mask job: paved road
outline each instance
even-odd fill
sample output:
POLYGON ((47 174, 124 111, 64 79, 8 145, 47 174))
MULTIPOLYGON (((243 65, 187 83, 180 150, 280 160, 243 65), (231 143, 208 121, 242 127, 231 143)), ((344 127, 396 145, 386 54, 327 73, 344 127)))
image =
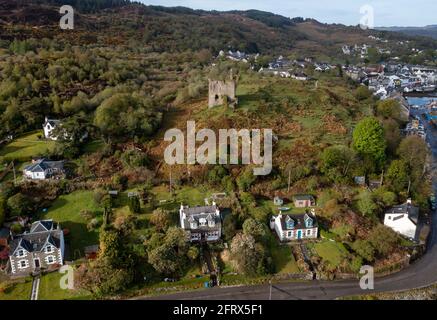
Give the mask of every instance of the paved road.
MULTIPOLYGON (((400 272, 383 278, 379 278, 375 279, 374 290, 367 290, 365 291, 360 288, 358 280, 333 281, 316 281, 275 284, 272 290, 272 299, 277 300, 290 299, 294 300, 305 299, 333 299, 344 296, 370 293, 371 292, 381 292, 413 289, 431 285, 437 282, 437 215, 434 211, 432 218, 431 227, 431 233, 429 237, 426 254, 419 260, 400 272)), ((223 287, 209 289, 161 296, 150 299, 189 300, 264 300, 269 299, 269 285, 259 285, 257 286, 248 286, 223 288, 223 287)), ((425 124, 427 127, 428 141, 431 147, 434 159, 437 159, 437 130, 431 129, 429 125, 425 124)), ((437 178, 433 183, 435 191, 437 189, 437 178)), ((437 161, 433 159, 434 164, 437 169, 437 161)), ((146 296, 137 299, 148 299, 146 296)), ((422 111, 414 111, 415 115, 422 111)))

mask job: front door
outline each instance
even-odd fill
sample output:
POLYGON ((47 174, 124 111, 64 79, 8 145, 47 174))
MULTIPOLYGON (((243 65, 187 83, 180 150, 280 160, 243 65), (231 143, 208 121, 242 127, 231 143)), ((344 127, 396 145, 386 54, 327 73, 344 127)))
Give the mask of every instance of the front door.
POLYGON ((298 230, 297 233, 297 238, 300 239, 302 238, 302 230, 298 230))
POLYGON ((40 260, 39 259, 36 259, 34 260, 35 268, 40 268, 40 260))

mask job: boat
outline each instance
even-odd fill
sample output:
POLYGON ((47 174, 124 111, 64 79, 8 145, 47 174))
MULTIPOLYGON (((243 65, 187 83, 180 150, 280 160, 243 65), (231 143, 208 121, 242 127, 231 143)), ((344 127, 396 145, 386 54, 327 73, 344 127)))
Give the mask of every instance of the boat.
POLYGON ((435 91, 436 87, 435 85, 427 85, 429 86, 424 86, 423 89, 424 92, 431 92, 435 91))
POLYGON ((279 209, 279 211, 288 211, 292 208, 288 207, 281 207, 277 209, 279 209))

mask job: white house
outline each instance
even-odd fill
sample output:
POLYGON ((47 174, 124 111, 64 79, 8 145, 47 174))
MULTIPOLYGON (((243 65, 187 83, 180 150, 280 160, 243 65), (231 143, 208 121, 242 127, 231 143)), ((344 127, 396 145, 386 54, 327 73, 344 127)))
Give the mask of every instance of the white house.
POLYGON ((384 220, 384 224, 402 235, 410 239, 417 239, 417 229, 419 213, 419 208, 412 205, 411 199, 408 199, 407 202, 401 205, 391 207, 385 214, 384 220))
POLYGON ((212 206, 200 206, 189 208, 191 207, 181 205, 180 210, 180 220, 181 228, 185 230, 187 235, 187 240, 191 242, 213 242, 219 240, 221 237, 221 213, 215 202, 213 202, 212 206))
POLYGON ((315 216, 313 209, 311 214, 296 214, 284 215, 281 213, 277 216, 272 216, 270 223, 270 228, 275 231, 281 241, 289 241, 305 239, 314 239, 318 237, 318 227, 317 220, 315 216))
POLYGON ((31 165, 24 167, 23 174, 25 178, 33 180, 42 180, 59 177, 64 174, 64 161, 51 161, 44 159, 38 159, 40 160, 33 161, 31 165))
POLYGON ((53 134, 53 132, 61 123, 61 121, 59 120, 52 119, 48 119, 48 117, 45 117, 45 121, 43 125, 44 132, 44 136, 47 140, 48 139, 56 141, 59 138, 53 134))

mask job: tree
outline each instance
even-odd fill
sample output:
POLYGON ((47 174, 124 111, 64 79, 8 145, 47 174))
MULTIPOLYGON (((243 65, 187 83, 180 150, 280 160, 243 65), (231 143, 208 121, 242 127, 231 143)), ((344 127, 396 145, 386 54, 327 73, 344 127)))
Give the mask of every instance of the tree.
POLYGON ((25 215, 31 212, 31 203, 27 196, 24 195, 20 193, 17 193, 9 198, 7 201, 7 206, 9 210, 11 216, 16 216, 25 215))
POLYGON ((376 216, 376 212, 378 208, 378 207, 375 203, 370 192, 366 192, 361 195, 361 196, 357 203, 358 210, 364 215, 369 216, 371 217, 376 216))
POLYGON ((199 256, 199 249, 195 246, 191 246, 188 251, 187 253, 187 257, 188 256, 190 260, 195 261, 199 256))
POLYGON ((397 149, 401 140, 401 132, 399 128, 399 124, 393 119, 387 119, 383 121, 384 134, 387 145, 387 148, 390 153, 390 154, 395 155, 397 149))
POLYGON ((376 163, 376 167, 380 167, 385 160, 385 155, 386 143, 384 137, 384 131, 382 127, 379 123, 377 119, 373 117, 367 117, 360 121, 357 125, 353 133, 353 146, 361 155, 365 157, 369 157, 372 161, 376 163))
POLYGON ((268 230, 266 230, 266 225, 263 223, 251 218, 244 220, 243 227, 243 233, 247 235, 250 235, 254 237, 256 241, 260 241, 262 242, 266 241, 267 236, 268 234, 268 230))
POLYGON ((405 191, 407 187, 409 180, 409 171, 408 164, 403 160, 395 160, 391 162, 391 163, 388 169, 386 177, 392 190, 397 191, 395 192, 405 191))
POLYGON ((380 255, 386 256, 393 251, 395 247, 399 240, 398 235, 391 229, 379 223, 371 232, 369 236, 369 240, 371 244, 380 255))
POLYGON ((134 196, 129 197, 129 203, 128 203, 131 213, 135 213, 136 214, 141 213, 141 206, 140 201, 138 196, 134 195, 134 196))
POLYGON ((256 179, 256 177, 253 173, 253 172, 252 168, 248 167, 246 167, 246 169, 238 176, 237 180, 237 184, 239 189, 244 192, 249 190, 249 189, 256 179))
POLYGON ((171 220, 170 213, 167 211, 160 208, 154 210, 150 219, 150 221, 158 230, 163 231, 167 229, 170 224, 171 220))
POLYGON ((151 135, 158 127, 161 121, 162 114, 154 109, 150 100, 139 94, 115 94, 104 101, 97 109, 95 113, 94 123, 100 130, 109 143, 112 139, 116 139, 128 137, 132 138, 137 137, 139 138, 151 135))
POLYGON ((5 220, 6 216, 6 202, 5 198, 1 195, 0 196, 0 226, 2 226, 5 220))
POLYGON ((237 231, 237 220, 233 214, 227 214, 223 221, 223 234, 225 238, 225 240, 230 241, 235 235, 237 231))
POLYGON ((180 260, 178 255, 176 251, 168 244, 164 244, 150 251, 148 256, 148 260, 155 270, 160 273, 165 275, 172 276, 178 273, 180 269, 180 260))
POLYGON ((376 107, 377 115, 387 119, 399 119, 401 114, 400 108, 401 108, 399 103, 397 100, 392 99, 388 99, 384 100, 379 100, 376 107))
POLYGON ((369 241, 365 240, 363 240, 357 239, 352 245, 352 249, 359 255, 364 259, 369 262, 372 262, 374 259, 374 254, 375 250, 369 241))
POLYGON ((250 235, 242 233, 238 233, 233 239, 231 243, 231 249, 230 249, 232 261, 237 272, 249 275, 254 275, 258 274, 259 268, 259 262, 262 261, 262 247, 256 244, 255 238, 250 235))
POLYGON ((334 182, 340 182, 347 176, 352 165, 355 159, 355 154, 352 150, 345 146, 333 146, 325 149, 321 156, 321 172, 334 182))
POLYGON ((418 136, 409 136, 402 140, 397 151, 397 153, 401 159, 403 159, 408 165, 412 173, 416 173, 420 177, 424 170, 424 167, 428 153, 426 142, 418 136))
POLYGON ((362 85, 357 88, 355 92, 355 97, 360 101, 365 100, 371 97, 372 95, 372 94, 368 89, 366 86, 362 85))

